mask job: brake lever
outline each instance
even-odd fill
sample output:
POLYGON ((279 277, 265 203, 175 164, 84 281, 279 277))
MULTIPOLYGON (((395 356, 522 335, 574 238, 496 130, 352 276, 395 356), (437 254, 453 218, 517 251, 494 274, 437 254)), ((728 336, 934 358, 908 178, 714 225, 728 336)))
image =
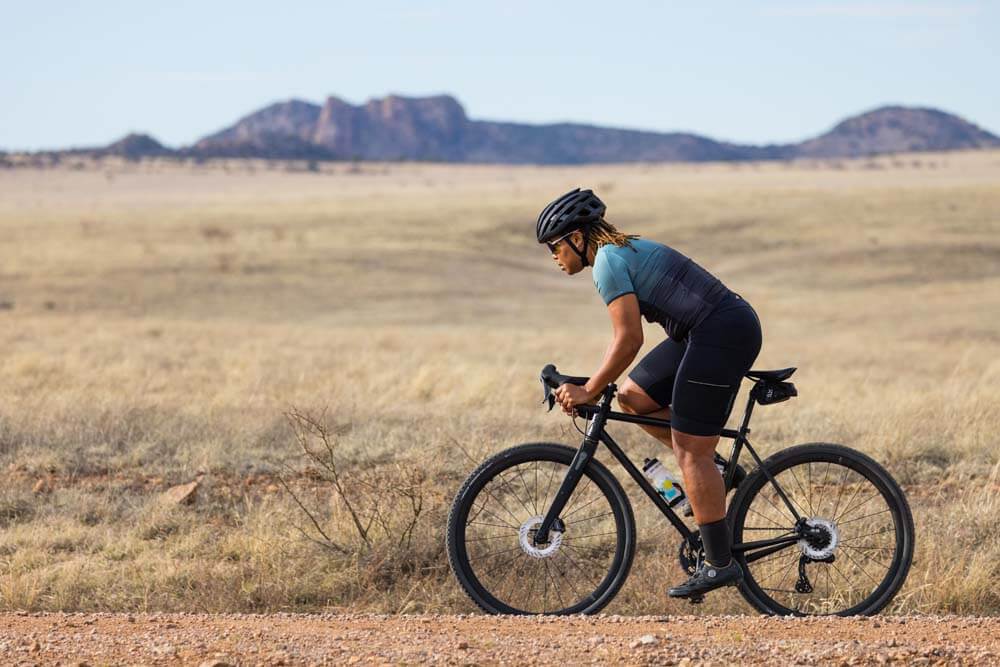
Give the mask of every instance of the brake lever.
POLYGON ((543 398, 542 403, 548 403, 548 411, 552 410, 555 404, 555 398, 549 385, 548 385, 543 378, 541 381, 543 385, 543 398))

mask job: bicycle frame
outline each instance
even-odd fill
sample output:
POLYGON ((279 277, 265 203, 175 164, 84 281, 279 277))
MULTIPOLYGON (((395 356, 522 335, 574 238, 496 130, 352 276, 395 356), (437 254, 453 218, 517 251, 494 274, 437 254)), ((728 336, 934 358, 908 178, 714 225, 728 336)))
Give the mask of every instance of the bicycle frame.
MULTIPOLYGON (((548 543, 549 534, 581 478, 586 465, 594 455, 600 443, 604 443, 617 460, 666 518, 696 552, 701 546, 699 532, 691 530, 667 503, 609 434, 604 430, 608 420, 670 428, 670 420, 611 411, 611 402, 617 390, 616 384, 609 384, 602 393, 602 398, 596 405, 580 405, 576 407, 577 414, 589 420, 584 439, 543 520, 534 537, 535 544, 548 543)), ((750 432, 749 423, 755 401, 752 395, 748 400, 741 425, 738 430, 722 429, 721 436, 734 440, 724 481, 727 489, 731 485, 741 451, 746 448, 796 520, 792 535, 731 545, 733 552, 744 553, 747 563, 777 552, 800 540, 807 529, 803 519, 768 470, 762 466, 762 461, 746 437, 750 432)))

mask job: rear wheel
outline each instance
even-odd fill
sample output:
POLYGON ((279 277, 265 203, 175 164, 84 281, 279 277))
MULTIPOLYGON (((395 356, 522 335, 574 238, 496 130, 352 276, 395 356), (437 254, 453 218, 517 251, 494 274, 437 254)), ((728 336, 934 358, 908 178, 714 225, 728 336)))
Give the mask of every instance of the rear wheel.
POLYGON ((819 443, 795 446, 779 452, 763 462, 802 519, 798 522, 760 468, 752 473, 741 486, 730 507, 729 518, 735 544, 789 537, 788 544, 736 554, 746 576, 739 589, 748 602, 762 612, 779 615, 869 615, 884 608, 903 585, 911 564, 914 545, 914 526, 908 502, 898 485, 878 463, 860 452, 838 445, 819 443))
POLYGON ((470 475, 457 495, 448 519, 447 546, 452 571, 468 595, 485 612, 497 614, 560 614, 595 613, 611 601, 627 577, 635 550, 635 526, 632 510, 624 490, 604 465, 591 458, 577 487, 560 516, 546 544, 536 544, 532 539, 572 462, 577 450, 554 444, 527 444, 507 450, 489 459, 470 475))

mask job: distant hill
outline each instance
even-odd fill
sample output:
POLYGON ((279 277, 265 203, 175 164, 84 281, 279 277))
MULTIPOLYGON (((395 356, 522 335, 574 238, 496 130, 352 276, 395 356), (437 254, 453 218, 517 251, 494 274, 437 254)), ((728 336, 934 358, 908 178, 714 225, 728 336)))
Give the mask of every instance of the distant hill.
POLYGON ((934 109, 886 106, 844 120, 823 135, 794 144, 760 146, 725 143, 692 133, 666 133, 608 128, 572 123, 539 125, 471 120, 457 99, 446 95, 418 98, 392 95, 356 106, 331 96, 322 106, 298 99, 276 103, 243 117, 233 125, 202 138, 193 145, 172 152, 147 135, 130 135, 104 148, 88 151, 100 155, 123 155, 132 159, 147 156, 175 155, 201 158, 230 157, 330 160, 411 160, 480 163, 578 164, 608 162, 686 162, 855 157, 902 152, 1000 147, 1000 139, 955 115, 934 109))
POLYGON ((173 152, 148 135, 144 134, 131 133, 104 148, 100 152, 106 155, 115 155, 125 157, 129 159, 138 159, 144 157, 160 156, 172 154, 173 152))
POLYGON ((462 106, 451 96, 412 98, 389 96, 357 107, 331 96, 322 107, 297 100, 272 105, 245 117, 232 126, 198 141, 192 150, 204 156, 254 155, 260 157, 298 157, 307 145, 312 156, 339 159, 390 160, 423 160, 466 162, 568 164, 594 162, 650 161, 694 161, 748 159, 756 157, 759 149, 726 144, 692 134, 647 132, 613 129, 577 124, 535 125, 469 120, 462 106))
POLYGON ((799 157, 852 157, 885 153, 986 148, 1000 145, 999 138, 958 117, 935 109, 887 106, 843 121, 821 136, 795 145, 795 155, 799 157))

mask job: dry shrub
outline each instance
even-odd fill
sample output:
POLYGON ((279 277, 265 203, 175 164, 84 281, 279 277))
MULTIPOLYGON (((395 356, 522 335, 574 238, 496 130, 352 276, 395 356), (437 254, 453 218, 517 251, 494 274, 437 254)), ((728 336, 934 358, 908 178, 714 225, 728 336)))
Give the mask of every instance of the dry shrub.
POLYGON ((364 458, 348 459, 338 445, 337 427, 326 423, 325 411, 318 416, 292 408, 286 415, 306 467, 300 472, 308 479, 329 489, 333 497, 326 511, 313 507, 287 475, 279 476, 281 483, 300 509, 306 525, 297 525, 296 529, 311 542, 352 564, 359 588, 380 591, 392 588, 399 579, 411 578, 432 570, 440 570, 441 551, 438 525, 430 516, 443 514, 442 497, 429 490, 429 468, 426 461, 419 462, 400 457, 389 463, 380 463, 364 458))

